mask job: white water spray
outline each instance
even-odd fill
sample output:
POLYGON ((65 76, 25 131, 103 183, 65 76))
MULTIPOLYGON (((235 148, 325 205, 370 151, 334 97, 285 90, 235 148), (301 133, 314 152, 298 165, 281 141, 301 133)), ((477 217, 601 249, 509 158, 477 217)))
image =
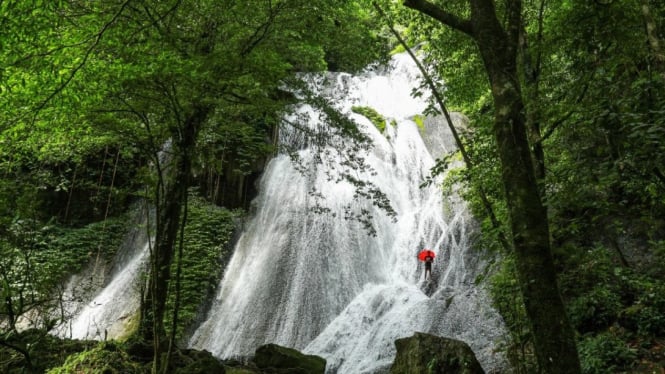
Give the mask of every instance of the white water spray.
POLYGON ((108 269, 110 264, 97 256, 82 273, 72 276, 66 285, 62 298, 62 308, 53 315, 64 314, 65 320, 50 333, 65 338, 101 340, 121 338, 130 332, 129 326, 137 323, 138 311, 140 304, 140 288, 141 276, 146 270, 149 253, 149 244, 145 229, 145 212, 136 212, 136 224, 129 231, 122 246, 113 262, 112 268, 108 269))
MULTIPOLYGON (((406 53, 394 57, 390 69, 385 72, 374 71, 358 76, 330 74, 333 84, 326 87, 325 94, 336 99, 341 111, 349 114, 372 140, 375 147, 364 157, 375 173, 359 172, 358 176, 371 181, 387 195, 397 215, 395 221, 370 203, 354 198, 354 187, 348 183, 330 181, 328 165, 318 163, 312 150, 305 148, 298 151, 300 161, 308 170, 304 173, 297 170, 289 157, 281 154, 270 162, 261 181, 260 194, 254 202, 256 211, 240 237, 206 320, 196 330, 190 341, 191 347, 208 350, 222 358, 252 355, 259 345, 269 343, 284 345, 326 358, 328 373, 384 373, 395 358, 394 340, 420 331, 463 340, 470 345, 487 371, 492 371, 503 365, 503 358, 493 356, 493 348, 505 332, 499 316, 490 306, 485 291, 474 286, 474 280, 486 268, 477 254, 471 253, 470 238, 473 222, 463 202, 451 192, 445 199, 437 186, 420 188, 436 158, 451 150, 451 134, 440 129, 446 124, 428 120, 423 130, 412 119, 424 111, 427 103, 410 95, 420 77, 406 53), (398 126, 388 125, 383 135, 364 117, 350 112, 353 105, 371 107, 398 126), (424 246, 437 252, 431 285, 424 282, 422 265, 415 256, 424 246), (364 209, 372 214, 377 236, 370 236, 361 223, 343 218, 350 204, 356 213, 364 209), (311 212, 316 200, 309 193, 313 188, 325 198, 323 205, 331 210, 324 213, 311 212), (441 140, 429 138, 426 145, 421 136, 437 132, 441 140)), ((312 108, 303 108, 300 112, 313 114, 312 108)), ((337 154, 339 164, 345 155, 337 154)))

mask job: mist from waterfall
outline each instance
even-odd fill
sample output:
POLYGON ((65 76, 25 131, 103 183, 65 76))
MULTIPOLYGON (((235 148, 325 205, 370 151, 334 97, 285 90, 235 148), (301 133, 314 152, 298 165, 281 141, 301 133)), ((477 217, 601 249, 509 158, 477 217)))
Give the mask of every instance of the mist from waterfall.
MULTIPOLYGON (((334 99, 339 109, 355 120, 374 145, 363 157, 372 170, 357 172, 357 178, 369 180, 387 195, 396 214, 394 218, 368 201, 356 198, 354 185, 329 178, 349 155, 334 145, 323 151, 333 163, 319 162, 319 152, 303 146, 297 152, 297 165, 286 154, 278 155, 269 163, 261 180, 259 195, 253 203, 254 210, 239 239, 206 319, 197 329, 189 341, 191 347, 211 351, 215 356, 223 358, 250 356, 259 345, 271 342, 326 357, 328 373, 385 373, 395 356, 394 340, 420 331, 463 340, 470 345, 487 371, 503 366, 504 358, 493 353, 505 330, 484 289, 473 283, 486 267, 480 254, 473 252, 471 239, 476 227, 463 201, 452 191, 442 192, 437 183, 421 187, 437 157, 454 150, 454 144, 444 122, 429 117, 420 128, 414 121, 414 116, 422 114, 427 105, 425 99, 411 97, 412 89, 418 85, 419 73, 405 53, 393 57, 389 68, 376 68, 357 76, 341 73, 330 73, 319 79, 322 94, 334 99), (383 134, 366 118, 351 111, 351 106, 369 106, 397 125, 388 124, 383 134), (423 247, 436 251, 431 284, 423 280, 423 267, 416 256, 423 247), (372 236, 360 221, 348 219, 350 208, 354 213, 370 211, 376 235, 372 236)), ((301 106, 298 116, 310 116, 312 127, 319 126, 317 112, 309 106, 301 106)), ((281 135, 283 142, 293 142, 297 134, 284 128, 281 135)))

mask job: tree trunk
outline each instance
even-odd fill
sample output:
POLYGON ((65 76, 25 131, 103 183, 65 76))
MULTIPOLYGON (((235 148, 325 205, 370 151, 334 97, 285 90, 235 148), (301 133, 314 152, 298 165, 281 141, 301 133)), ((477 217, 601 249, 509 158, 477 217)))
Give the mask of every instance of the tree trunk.
MULTIPOLYGON (((531 160, 519 94, 517 90, 504 90, 503 93, 494 97, 497 110, 494 125, 494 132, 501 161, 503 183, 511 221, 512 237, 516 255, 519 281, 534 340, 539 366, 544 373, 580 373, 573 331, 567 319, 565 309, 559 293, 549 242, 549 231, 546 211, 541 201, 531 160)), ((502 77, 495 77, 492 83, 506 87, 510 84, 502 77)))
POLYGON ((443 23, 470 35, 476 42, 487 72, 495 105, 495 119, 493 128, 501 163, 502 178, 511 222, 512 238, 516 254, 518 277, 534 341, 534 347, 541 372, 575 374, 581 371, 573 330, 567 318, 564 306, 559 293, 549 240, 549 230, 546 211, 542 203, 537 184, 526 131, 524 107, 517 71, 517 56, 518 38, 521 25, 521 2, 517 0, 507 1, 506 6, 507 29, 501 26, 492 0, 471 0, 471 19, 463 20, 435 5, 425 0, 404 0, 405 5, 429 15, 443 23))
MULTIPOLYGON (((159 361, 159 355, 167 348, 167 339, 163 321, 165 315, 169 281, 171 276, 171 265, 175 251, 175 245, 178 236, 180 217, 186 197, 190 183, 191 165, 192 154, 194 150, 198 133, 209 112, 208 108, 201 107, 194 110, 181 127, 172 131, 174 157, 171 161, 171 166, 166 166, 165 191, 163 197, 159 203, 161 207, 158 211, 155 244, 151 260, 152 266, 139 330, 146 341, 153 341, 155 346, 155 362, 159 361)), ((162 371, 157 367, 156 372, 162 371)))
POLYGON ((540 197, 531 156, 525 123, 524 106, 517 76, 517 39, 511 39, 511 33, 504 31, 496 17, 493 2, 485 0, 474 0, 472 7, 472 21, 477 43, 488 74, 495 105, 494 133, 498 148, 505 194, 511 220, 512 236, 516 253, 518 276, 533 336, 538 363, 543 373, 577 373, 581 371, 572 328, 569 324, 564 306, 559 293, 549 241, 549 230, 546 211, 540 197))
MULTIPOLYGON (((539 48, 542 44, 543 22, 545 4, 545 0, 541 0, 538 13, 538 30, 536 36, 536 49, 535 56, 531 55, 530 42, 527 37, 527 33, 524 26, 520 27, 519 42, 519 49, 521 57, 524 81, 526 89, 526 94, 525 98, 526 106, 526 125, 528 138, 530 143, 535 170, 535 176, 540 188, 545 178, 545 157, 541 134, 541 106, 539 102, 540 90, 539 88, 541 68, 541 53, 539 48)), ((544 191, 541 190, 541 196, 544 196, 544 191)))
POLYGON ((645 26, 645 31, 647 38, 649 47, 653 58, 656 71, 661 74, 665 74, 665 53, 663 53, 658 35, 657 24, 653 18, 648 0, 640 0, 640 8, 645 26))

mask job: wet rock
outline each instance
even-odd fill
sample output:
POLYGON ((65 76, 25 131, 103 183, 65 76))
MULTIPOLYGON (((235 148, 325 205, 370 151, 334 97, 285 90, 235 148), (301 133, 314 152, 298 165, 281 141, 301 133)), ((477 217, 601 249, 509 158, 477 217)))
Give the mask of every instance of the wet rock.
POLYGON ((483 370, 469 346, 464 342, 454 339, 439 337, 434 335, 417 332, 411 337, 395 340, 397 354, 390 371, 391 374, 427 373, 436 374, 484 374, 483 370))
POLYGON ((262 346, 257 349, 253 360, 257 367, 261 368, 263 372, 270 373, 308 374, 325 373, 326 360, 316 355, 306 355, 294 349, 284 347, 272 344, 262 346))

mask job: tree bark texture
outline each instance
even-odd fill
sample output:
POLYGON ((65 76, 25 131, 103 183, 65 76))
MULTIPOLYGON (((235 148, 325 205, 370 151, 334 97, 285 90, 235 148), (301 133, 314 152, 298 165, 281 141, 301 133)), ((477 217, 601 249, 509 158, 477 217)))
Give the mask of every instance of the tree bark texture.
MULTIPOLYGON (((521 26, 518 41, 519 54, 521 55, 522 67, 522 74, 526 91, 525 99, 526 105, 526 125, 528 138, 530 142, 535 170, 536 181, 540 184, 544 182, 546 169, 545 168, 545 157, 541 134, 541 114, 539 100, 540 92, 541 52, 536 48, 535 56, 531 54, 530 45, 525 27, 521 26)), ((538 29, 535 40, 538 46, 542 44, 543 22, 544 16, 545 0, 541 0, 539 7, 538 18, 538 29)), ((541 196, 544 196, 542 189, 541 196)))
POLYGON ((654 19, 651 13, 651 8, 649 4, 649 0, 640 0, 640 8, 645 26, 645 32, 647 36, 648 44, 652 54, 656 71, 661 74, 665 74, 665 54, 662 50, 660 41, 658 34, 657 24, 654 19))
POLYGON ((539 193, 527 136, 524 104, 517 72, 517 54, 518 40, 521 24, 521 2, 517 0, 508 1, 506 13, 507 27, 503 27, 499 22, 493 0, 471 0, 471 18, 467 21, 458 19, 452 23, 446 21, 454 16, 437 7, 439 12, 431 11, 433 4, 423 0, 404 0, 405 5, 433 17, 444 24, 470 35, 476 42, 488 76, 495 105, 495 118, 493 129, 500 157, 503 184, 511 222, 512 236, 517 262, 518 277, 534 341, 534 347, 541 372, 568 374, 581 372, 573 330, 568 320, 558 288, 549 240, 549 230, 546 211, 539 193), (441 13, 445 13, 447 17, 436 17, 441 13), (466 25, 459 29, 454 25, 466 25))
POLYGON ((166 174, 163 199, 160 199, 158 212, 155 242, 151 260, 152 268, 148 284, 141 321, 140 330, 143 338, 147 341, 154 341, 156 352, 164 352, 167 343, 166 334, 163 321, 165 313, 169 282, 171 275, 171 265, 174 256, 179 229, 180 217, 190 182, 192 156, 200 128, 208 116, 209 108, 194 108, 193 113, 186 119, 182 125, 172 131, 173 144, 172 148, 173 158, 170 165, 166 167, 166 174))

